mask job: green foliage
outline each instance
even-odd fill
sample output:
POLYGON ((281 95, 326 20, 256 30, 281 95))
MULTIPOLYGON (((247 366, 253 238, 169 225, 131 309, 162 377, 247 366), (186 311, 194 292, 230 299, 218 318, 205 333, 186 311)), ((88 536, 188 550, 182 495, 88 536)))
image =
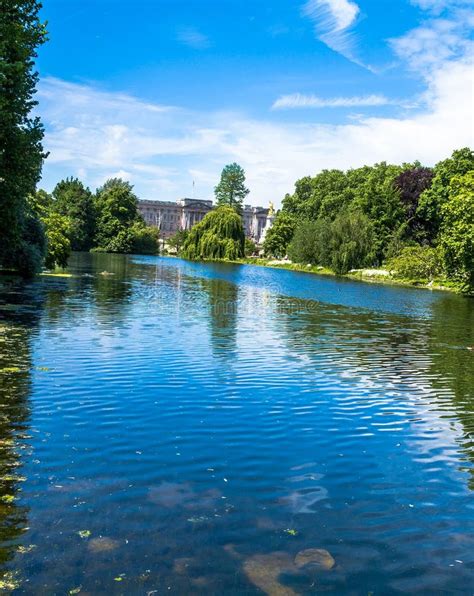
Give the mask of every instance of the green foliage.
POLYGON ((400 192, 394 182, 403 170, 402 167, 389 165, 384 162, 370 167, 366 166, 345 172, 338 170, 324 170, 314 177, 305 177, 295 183, 295 194, 286 196, 283 202, 283 211, 294 216, 300 221, 325 219, 334 220, 340 212, 350 207, 364 213, 370 220, 374 229, 373 242, 373 254, 380 263, 386 254, 387 247, 394 232, 404 220, 404 208, 400 198, 400 192))
POLYGON ((159 253, 159 233, 158 229, 146 225, 141 221, 136 221, 131 228, 132 242, 132 252, 135 254, 145 254, 154 255, 159 253))
POLYGON ((386 255, 388 245, 395 230, 399 228, 405 217, 405 211, 400 199, 400 193, 395 184, 395 180, 402 170, 400 166, 389 165, 384 162, 370 167, 366 166, 357 170, 348 171, 349 184, 354 188, 354 196, 350 206, 357 208, 368 217, 373 227, 372 246, 372 252, 375 263, 381 263, 386 255))
POLYGON ((244 251, 246 257, 250 256, 256 253, 257 249, 255 242, 248 238, 245 238, 245 242, 244 251))
POLYGON ((401 279, 425 281, 430 280, 440 275, 442 271, 442 261, 438 250, 427 246, 421 246, 417 245, 404 247, 399 255, 391 259, 387 265, 393 276, 401 279))
POLYGON ((318 264, 326 263, 330 260, 329 247, 331 236, 331 221, 324 219, 313 221, 305 220, 298 225, 292 240, 288 248, 288 255, 292 262, 303 264, 318 264))
POLYGON ((324 170, 314 178, 307 176, 299 180, 295 184, 295 191, 293 195, 286 195, 282 205, 284 212, 292 214, 301 219, 310 219, 314 220, 328 215, 332 217, 340 209, 351 199, 351 192, 346 174, 339 170, 324 170))
POLYGON ((459 150, 454 151, 451 157, 438 163, 434 169, 434 176, 430 188, 423 192, 420 197, 417 212, 417 217, 423 222, 426 229, 426 241, 434 243, 442 225, 443 206, 447 202, 450 192, 450 184, 453 177, 458 176, 462 176, 470 171, 474 170, 474 152, 468 148, 464 148, 459 150))
POLYGON ((336 218, 330 228, 330 238, 329 249, 326 257, 321 264, 332 268, 336 273, 343 274, 348 272, 352 269, 360 268, 371 264, 373 257, 374 236, 372 224, 366 215, 360 212, 342 211, 336 218))
POLYGON ((403 277, 428 279, 441 272, 439 254, 443 254, 445 275, 473 287, 472 227, 472 173, 474 169, 474 154, 468 147, 454 152, 450 158, 440 162, 433 169, 424 167, 418 162, 397 167, 384 162, 347 171, 325 170, 314 177, 306 176, 296 182, 294 194, 285 196, 282 210, 277 219, 293 225, 286 225, 287 234, 282 234, 277 220, 275 229, 267 234, 266 253, 278 256, 284 255, 290 240, 289 255, 295 263, 324 265, 340 273, 366 266, 380 266, 388 259, 392 267, 403 277), (443 253, 427 250, 419 245, 436 245, 439 241, 443 253))
POLYGON ((44 263, 47 269, 53 269, 57 267, 65 268, 71 252, 71 243, 70 239, 71 227, 71 222, 69 218, 59 214, 53 208, 53 197, 43 190, 38 190, 35 194, 30 196, 28 200, 30 208, 37 218, 41 221, 45 236, 45 247, 46 247, 44 263))
POLYGON ((239 214, 231 207, 221 206, 210 212, 197 224, 192 228, 183 246, 182 255, 187 259, 222 259, 235 260, 244 257, 244 243, 245 239, 242 220, 239 214))
POLYGON ((47 251, 45 261, 45 265, 47 269, 54 269, 55 267, 66 268, 71 251, 71 243, 70 238, 71 222, 68 218, 51 210, 42 220, 46 230, 47 244, 47 251))
POLYGON ((316 264, 331 268, 337 273, 343 274, 353 269, 363 267, 369 263, 373 254, 373 230, 372 225, 366 216, 359 211, 344 210, 340 212, 333 222, 327 219, 320 219, 316 221, 305 221, 298 225, 288 251, 289 256, 292 261, 302 264, 316 264))
POLYGON ((109 179, 97 192, 95 206, 97 214, 95 243, 97 251, 124 253, 142 252, 146 254, 156 254, 158 250, 158 234, 152 229, 147 227, 138 212, 137 205, 138 200, 133 191, 133 187, 127 182, 120 179, 109 179))
POLYGON ((37 215, 33 210, 26 208, 23 218, 23 225, 22 236, 17 244, 13 262, 16 270, 25 277, 30 277, 38 273, 41 269, 46 251, 47 243, 44 226, 37 215))
POLYGON ((474 168, 462 176, 456 176, 451 179, 448 197, 442 208, 442 222, 440 244, 446 269, 450 277, 463 283, 468 291, 474 291, 474 168))
POLYGON ((73 177, 60 181, 52 192, 54 200, 51 206, 57 213, 67 217, 70 221, 70 237, 72 250, 77 251, 87 251, 91 249, 93 244, 95 229, 95 208, 92 194, 89 189, 85 187, 81 181, 73 177))
POLYGON ((272 226, 266 234, 263 247, 266 256, 273 256, 280 259, 286 255, 288 246, 293 236, 297 224, 297 220, 295 216, 284 211, 280 211, 277 215, 272 226))
POLYGON ((221 178, 219 183, 215 188, 215 195, 218 206, 230 206, 240 213, 242 212, 243 202, 249 191, 245 186, 245 171, 236 163, 232 163, 224 167, 221 174, 221 178))
POLYGON ((167 243, 170 248, 174 250, 178 255, 181 251, 181 249, 185 242, 189 234, 189 230, 178 230, 175 234, 168 239, 167 243))
POLYGON ((37 48, 46 41, 46 29, 39 19, 40 3, 34 0, 2 0, 0 16, 0 194, 2 201, 0 223, 0 266, 16 269, 27 276, 40 269, 45 245, 41 225, 28 204, 28 196, 34 193, 36 185, 40 177, 43 160, 46 156, 42 149, 43 128, 38 117, 32 117, 31 112, 37 102, 33 100, 39 75, 34 71, 34 61, 37 48))

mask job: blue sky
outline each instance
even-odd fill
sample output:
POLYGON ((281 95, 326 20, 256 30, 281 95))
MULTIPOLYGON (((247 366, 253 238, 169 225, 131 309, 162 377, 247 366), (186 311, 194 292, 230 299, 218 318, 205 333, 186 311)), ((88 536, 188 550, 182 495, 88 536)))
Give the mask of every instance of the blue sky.
POLYGON ((42 185, 49 190, 65 175, 78 176, 93 189, 110 176, 121 176, 132 181, 140 198, 172 200, 191 195, 194 179, 196 196, 210 199, 224 164, 237 160, 246 170, 252 204, 279 203, 299 177, 332 167, 347 168, 383 160, 399 163, 418 159, 430 166, 459 146, 473 145, 472 35, 474 11, 467 0, 165 0, 44 0, 43 17, 49 22, 50 41, 40 51, 38 65, 41 77, 38 109, 46 128, 45 148, 51 152, 45 165, 42 185))

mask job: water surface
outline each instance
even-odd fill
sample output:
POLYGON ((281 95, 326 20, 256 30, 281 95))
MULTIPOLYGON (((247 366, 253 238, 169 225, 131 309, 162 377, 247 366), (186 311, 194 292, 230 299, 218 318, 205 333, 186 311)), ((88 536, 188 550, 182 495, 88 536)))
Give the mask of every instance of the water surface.
POLYGON ((22 594, 159 594, 269 594, 282 595, 323 593, 350 594, 474 593, 473 470, 474 447, 474 301, 447 293, 386 286, 249 266, 192 263, 170 258, 74 255, 70 278, 43 277, 28 283, 0 278, 0 564, 7 580, 22 594), (326 549, 336 562, 331 569, 295 566, 295 555, 308 548, 326 549))

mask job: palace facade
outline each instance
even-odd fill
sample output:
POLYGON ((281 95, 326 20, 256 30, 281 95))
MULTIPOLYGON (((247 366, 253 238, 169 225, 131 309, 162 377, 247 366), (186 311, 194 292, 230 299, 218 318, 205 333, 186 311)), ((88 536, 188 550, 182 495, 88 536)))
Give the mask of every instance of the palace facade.
MULTIPOLYGON (((138 200, 138 209, 147 224, 160 229, 160 236, 166 240, 180 230, 190 230, 194 225, 202 220, 206 214, 214 208, 212 201, 198 199, 185 198, 175 201, 138 200)), ((243 221, 246 237, 259 244, 261 240, 266 226, 269 212, 268 208, 245 205, 243 212, 243 221)))

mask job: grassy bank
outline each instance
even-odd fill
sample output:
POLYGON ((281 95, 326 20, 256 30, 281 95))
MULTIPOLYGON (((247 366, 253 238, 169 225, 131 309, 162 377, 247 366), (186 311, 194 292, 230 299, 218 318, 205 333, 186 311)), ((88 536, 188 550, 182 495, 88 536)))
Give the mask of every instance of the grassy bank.
POLYGON ((259 257, 257 258, 248 258, 240 259, 235 263, 254 265, 321 275, 327 275, 341 277, 369 283, 382 283, 387 285, 391 285, 420 288, 424 289, 448 291, 457 293, 461 293, 462 289, 459 284, 443 278, 437 278, 432 280, 418 279, 402 279, 393 277, 390 272, 385 270, 363 269, 351 272, 345 275, 338 275, 331 270, 320 266, 308 265, 303 265, 289 262, 279 261, 259 257))

